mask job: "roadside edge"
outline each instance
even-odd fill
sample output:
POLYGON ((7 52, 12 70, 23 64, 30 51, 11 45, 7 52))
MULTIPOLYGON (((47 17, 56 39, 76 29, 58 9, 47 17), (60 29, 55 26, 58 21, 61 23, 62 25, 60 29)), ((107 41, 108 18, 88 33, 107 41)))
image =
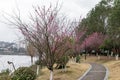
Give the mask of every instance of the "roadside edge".
POLYGON ((106 70, 106 74, 104 78, 104 80, 108 80, 109 71, 107 67, 104 65, 104 66, 106 70))
POLYGON ((88 70, 78 79, 76 80, 80 80, 84 77, 85 77, 88 72, 92 69, 92 65, 88 63, 90 66, 88 70))

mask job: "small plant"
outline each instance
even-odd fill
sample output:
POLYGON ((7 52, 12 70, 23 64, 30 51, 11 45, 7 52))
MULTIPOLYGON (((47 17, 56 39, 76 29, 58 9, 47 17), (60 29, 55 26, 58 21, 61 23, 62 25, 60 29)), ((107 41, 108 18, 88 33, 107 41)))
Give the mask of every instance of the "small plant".
POLYGON ((57 63, 56 69, 60 69, 65 68, 65 67, 69 60, 68 56, 64 56, 55 62, 57 63))
POLYGON ((41 60, 43 61, 38 60, 34 63, 37 65, 40 65, 41 68, 46 66, 45 63, 45 61, 41 60))
POLYGON ((8 69, 4 70, 2 70, 0 74, 0 80, 10 80, 10 75, 9 77, 10 70, 8 69))
POLYGON ((0 74, 0 75, 4 74, 8 75, 10 72, 10 70, 8 69, 4 69, 6 70, 2 70, 0 74))
POLYGON ((9 75, 7 75, 3 74, 5 75, 0 75, 0 80, 11 80, 9 75))
POLYGON ((31 68, 27 67, 22 67, 18 68, 13 74, 12 73, 11 80, 35 80, 36 76, 36 74, 31 68))
POLYGON ((76 63, 80 63, 80 56, 78 56, 80 55, 76 56, 76 63))

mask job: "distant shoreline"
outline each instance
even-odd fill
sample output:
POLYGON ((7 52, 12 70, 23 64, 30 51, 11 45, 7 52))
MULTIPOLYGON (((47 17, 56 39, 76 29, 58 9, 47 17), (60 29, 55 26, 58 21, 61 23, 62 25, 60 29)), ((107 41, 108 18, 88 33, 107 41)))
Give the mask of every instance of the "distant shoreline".
POLYGON ((0 55, 29 55, 26 53, 10 53, 4 52, 0 52, 0 55))

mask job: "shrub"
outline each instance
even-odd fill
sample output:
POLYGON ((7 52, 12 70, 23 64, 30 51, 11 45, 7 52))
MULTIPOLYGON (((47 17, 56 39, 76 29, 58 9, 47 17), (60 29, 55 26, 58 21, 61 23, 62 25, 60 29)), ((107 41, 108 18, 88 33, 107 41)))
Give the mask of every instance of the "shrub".
POLYGON ((7 75, 3 74, 5 75, 0 75, 0 80, 11 80, 9 75, 7 75))
POLYGON ((80 63, 80 56, 78 56, 80 55, 76 56, 76 63, 80 63))
POLYGON ((45 63, 45 61, 43 60, 39 61, 41 60, 38 60, 34 63, 37 65, 46 66, 45 63))
POLYGON ((9 75, 10 71, 9 69, 4 69, 6 70, 2 70, 0 74, 0 75, 4 74, 9 75))
POLYGON ((41 63, 38 59, 37 61, 35 61, 36 66, 37 65, 41 65, 41 63))
POLYGON ((21 67, 19 68, 12 74, 11 79, 12 80, 35 80, 36 76, 36 74, 31 68, 25 67, 21 67))
POLYGON ((8 69, 4 70, 2 70, 0 74, 0 80, 10 80, 10 75, 9 77, 10 70, 8 69))
POLYGON ((56 62, 57 66, 54 68, 59 69, 65 68, 65 67, 69 60, 68 56, 64 56, 62 57, 58 60, 56 62))
POLYGON ((30 66, 31 70, 33 70, 35 73, 37 70, 37 65, 32 65, 30 66))

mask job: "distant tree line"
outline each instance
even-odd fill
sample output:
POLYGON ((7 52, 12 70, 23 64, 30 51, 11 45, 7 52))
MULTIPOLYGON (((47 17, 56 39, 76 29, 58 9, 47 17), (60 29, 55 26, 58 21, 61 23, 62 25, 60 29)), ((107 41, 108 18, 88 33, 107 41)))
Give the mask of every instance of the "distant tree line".
MULTIPOLYGON (((79 33, 80 32, 84 30, 86 31, 86 32, 83 38, 84 44, 86 43, 86 48, 87 52, 94 50, 98 51, 99 54, 99 51, 104 50, 108 50, 109 52, 113 51, 113 53, 118 54, 120 53, 120 0, 101 0, 95 7, 90 10, 86 17, 87 18, 84 18, 80 21, 79 26, 77 29, 79 33), (90 39, 94 39, 93 40, 89 40, 90 34, 92 38, 92 34, 94 36, 95 33, 101 34, 95 37, 90 39), (100 44, 99 45, 99 46, 95 46, 99 41, 102 40, 100 44), (94 42, 89 48, 88 46, 88 42, 90 43, 94 42), (101 38, 100 37, 100 36, 105 36, 101 38), (95 39, 99 38, 98 39, 98 40, 95 39), (94 45, 95 47, 93 47, 94 45)), ((84 47, 85 49, 85 44, 84 47)))

